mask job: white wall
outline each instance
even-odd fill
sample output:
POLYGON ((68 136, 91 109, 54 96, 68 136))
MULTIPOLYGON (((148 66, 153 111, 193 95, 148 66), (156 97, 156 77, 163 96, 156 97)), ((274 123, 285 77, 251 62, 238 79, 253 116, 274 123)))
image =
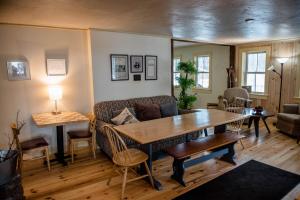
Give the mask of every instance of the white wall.
MULTIPOLYGON (((182 61, 186 61, 190 60, 193 61, 196 54, 208 54, 208 52, 211 56, 212 70, 212 82, 211 80, 212 86, 211 91, 206 91, 196 90, 190 91, 193 93, 197 93, 197 102, 195 102, 194 107, 197 108, 202 107, 206 107, 208 102, 213 102, 217 103, 218 101, 217 97, 223 94, 225 89, 227 88, 227 75, 226 68, 229 67, 230 50, 229 46, 217 45, 201 45, 197 46, 193 46, 179 47, 174 49, 174 57, 181 57, 182 61)), ((179 88, 175 88, 175 95, 178 96, 179 92, 179 88)))
POLYGON ((133 34, 110 32, 91 30, 90 33, 93 74, 94 96, 95 102, 106 100, 123 99, 135 97, 140 97, 158 95, 171 95, 171 68, 170 70, 171 63, 170 42, 170 38, 162 37, 157 37, 133 34), (129 74, 130 81, 111 81, 110 53, 111 54, 145 55, 154 55, 158 56, 158 80, 154 80, 144 81, 144 73, 142 73, 142 81, 133 81, 133 74, 129 74))
MULTIPOLYGON (((60 102, 60 109, 67 111, 77 111, 83 113, 91 112, 91 88, 88 64, 87 38, 86 31, 78 30, 30 27, 23 26, 1 25, 0 28, 0 115, 0 146, 7 144, 6 136, 10 131, 9 124, 15 120, 17 111, 19 108, 26 123, 25 127, 21 132, 21 140, 27 139, 37 136, 44 136, 50 143, 52 150, 56 149, 56 132, 55 128, 37 128, 31 120, 31 113, 50 112, 54 108, 48 97, 48 84, 52 83, 56 83, 62 86, 63 90, 63 98, 60 102), (31 76, 31 80, 19 81, 8 81, 7 75, 6 60, 10 58, 18 58, 21 57, 25 58, 29 61, 31 76), (45 56, 46 52, 51 52, 58 55, 62 54, 67 55, 68 63, 68 74, 64 77, 47 77, 46 73, 45 56)), ((66 126, 66 130, 73 128, 79 128, 87 125, 78 125, 66 126)))

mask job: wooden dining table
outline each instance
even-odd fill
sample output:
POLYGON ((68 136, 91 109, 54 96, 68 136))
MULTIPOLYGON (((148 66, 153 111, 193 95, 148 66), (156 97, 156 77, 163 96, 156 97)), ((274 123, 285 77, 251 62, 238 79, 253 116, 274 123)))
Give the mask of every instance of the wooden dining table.
MULTIPOLYGON (((212 109, 198 109, 197 112, 169 117, 152 120, 129 124, 121 125, 114 127, 118 132, 130 138, 138 143, 146 146, 146 152, 149 156, 148 163, 149 168, 152 174, 152 144, 158 141, 178 136, 185 135, 192 132, 197 131, 203 130, 207 128, 214 127, 230 123, 239 120, 244 119, 248 117, 248 115, 237 114, 220 110, 212 109)), ((160 182, 153 177, 156 189, 161 190, 162 186, 160 182)))

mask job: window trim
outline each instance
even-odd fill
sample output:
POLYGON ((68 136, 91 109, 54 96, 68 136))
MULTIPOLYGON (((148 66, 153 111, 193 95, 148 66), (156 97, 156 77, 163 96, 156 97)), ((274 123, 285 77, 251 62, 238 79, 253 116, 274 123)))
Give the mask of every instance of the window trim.
POLYGON ((237 64, 238 84, 240 87, 244 85, 244 75, 245 63, 243 60, 245 54, 253 52, 253 53, 260 52, 266 52, 266 61, 265 80, 265 93, 251 92, 250 95, 256 95, 257 97, 264 96, 268 95, 269 91, 268 89, 269 87, 268 82, 269 84, 269 73, 270 73, 267 69, 271 64, 271 46, 269 45, 263 45, 259 46, 244 46, 238 47, 237 52, 237 64))
MULTIPOLYGON (((181 55, 179 56, 174 56, 172 61, 173 63, 173 77, 175 78, 176 77, 175 74, 179 73, 180 75, 180 71, 175 71, 174 68, 175 67, 174 64, 174 60, 176 59, 180 59, 180 62, 182 62, 182 56, 181 55)), ((175 85, 174 79, 172 80, 173 82, 173 87, 178 88, 180 87, 179 83, 178 85, 175 85)))
POLYGON ((208 52, 201 52, 193 54, 195 65, 196 63, 197 72, 194 77, 194 78, 196 85, 196 86, 192 88, 192 90, 197 91, 199 91, 205 93, 211 93, 212 87, 212 53, 208 52), (197 58, 203 56, 208 56, 209 58, 209 72, 207 72, 209 75, 209 87, 207 88, 203 88, 197 87, 197 77, 198 73, 206 73, 204 72, 198 72, 198 60, 197 58))
MULTIPOLYGON (((245 85, 247 81, 247 76, 248 74, 252 74, 255 75, 255 84, 256 82, 256 75, 259 74, 264 74, 265 76, 265 85, 266 83, 267 64, 267 52, 265 51, 252 51, 250 52, 246 52, 246 59, 245 70, 243 70, 243 76, 244 76, 243 80, 243 84, 245 85), (266 62, 265 71, 263 72, 248 72, 248 65, 249 61, 248 56, 250 54, 256 54, 256 55, 260 53, 265 53, 266 55, 266 62)), ((265 94, 266 90, 266 86, 264 89, 264 92, 261 92, 253 91, 253 94, 265 94)))

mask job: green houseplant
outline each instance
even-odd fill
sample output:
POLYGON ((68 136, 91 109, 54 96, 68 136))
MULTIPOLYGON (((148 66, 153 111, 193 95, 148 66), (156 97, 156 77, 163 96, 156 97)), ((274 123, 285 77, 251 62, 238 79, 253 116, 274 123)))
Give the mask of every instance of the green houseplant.
POLYGON ((191 61, 187 61, 189 62, 180 62, 177 67, 177 70, 181 72, 179 77, 175 78, 177 79, 181 90, 179 95, 179 99, 178 106, 180 109, 191 109, 193 104, 197 99, 198 98, 194 95, 192 95, 188 94, 188 90, 195 86, 195 82, 192 76, 192 75, 196 74, 197 70, 194 63, 191 61))

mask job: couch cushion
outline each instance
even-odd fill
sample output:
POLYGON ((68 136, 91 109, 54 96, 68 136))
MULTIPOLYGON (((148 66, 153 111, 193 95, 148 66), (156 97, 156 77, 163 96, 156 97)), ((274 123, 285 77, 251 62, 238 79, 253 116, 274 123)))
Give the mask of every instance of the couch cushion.
POLYGON ((160 105, 170 103, 175 103, 176 105, 176 101, 175 97, 171 96, 163 95, 159 96, 157 96, 151 97, 151 99, 153 104, 158 104, 160 105))
POLYGON ((143 121, 145 121, 155 119, 161 118, 160 107, 158 104, 146 104, 136 103, 135 105, 135 109, 138 120, 143 121))
POLYGON ((293 123, 300 123, 300 115, 296 114, 280 113, 278 113, 277 116, 278 120, 281 120, 293 123))
POLYGON ((111 119, 112 122, 116 125, 126 124, 131 123, 135 123, 139 121, 135 118, 135 117, 129 110, 128 108, 125 108, 119 115, 111 119))
POLYGON ((161 116, 164 117, 169 117, 173 116, 178 115, 178 111, 176 103, 169 103, 165 104, 161 104, 160 107, 161 116))

